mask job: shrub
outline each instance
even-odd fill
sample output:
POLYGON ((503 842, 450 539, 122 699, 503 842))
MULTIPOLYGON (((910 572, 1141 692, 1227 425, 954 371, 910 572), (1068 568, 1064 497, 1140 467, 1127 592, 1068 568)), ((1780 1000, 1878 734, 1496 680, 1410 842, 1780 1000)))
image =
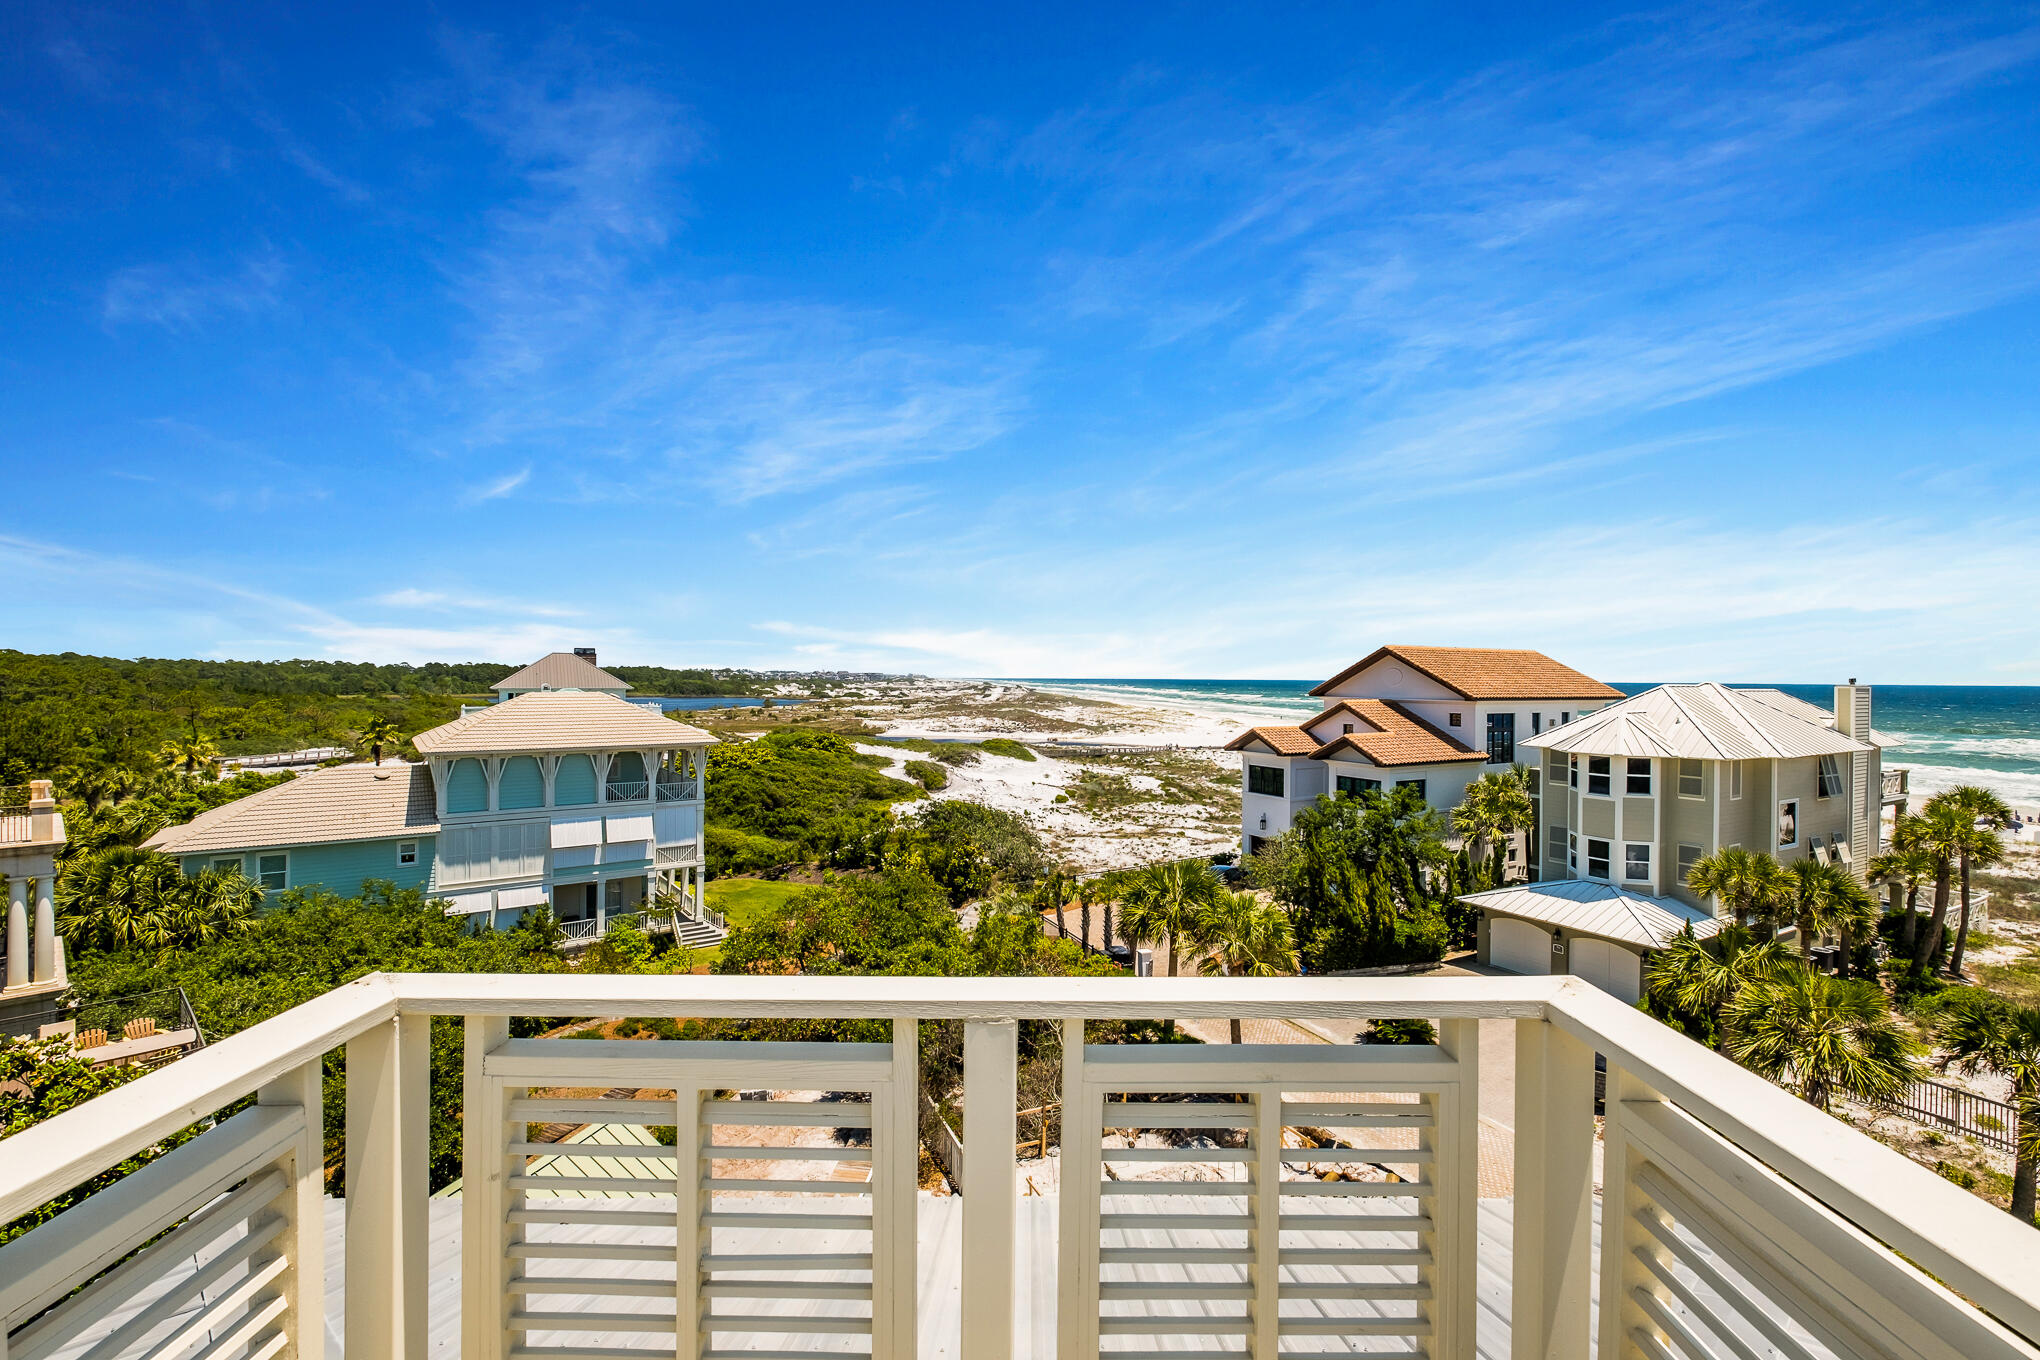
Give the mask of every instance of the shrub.
POLYGON ((1437 1040, 1436 1030, 1429 1021, 1422 1019, 1385 1019, 1374 1021, 1360 1039, 1362 1043, 1391 1045, 1434 1044, 1437 1040))
POLYGON ((1026 819, 1017 814, 962 801, 945 801, 932 804, 915 815, 911 824, 937 848, 948 853, 969 846, 988 863, 996 880, 1009 886, 1026 887, 1039 880, 1053 865, 1040 835, 1026 819))
POLYGON ((921 785, 923 789, 932 792, 946 788, 949 782, 949 774, 943 765, 929 761, 915 760, 906 762, 904 769, 907 775, 921 785))
POLYGON ((1036 754, 1029 748, 1017 741, 1007 738, 990 738, 978 743, 984 751, 991 754, 1032 762, 1037 759, 1036 754))

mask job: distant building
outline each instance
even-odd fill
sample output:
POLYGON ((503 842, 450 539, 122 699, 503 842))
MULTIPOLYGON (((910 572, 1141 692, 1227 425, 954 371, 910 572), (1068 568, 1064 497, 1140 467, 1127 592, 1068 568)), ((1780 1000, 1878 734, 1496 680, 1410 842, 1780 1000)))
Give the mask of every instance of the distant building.
POLYGON ((55 857, 66 841, 63 815, 56 808, 51 781, 38 780, 26 787, 0 789, 0 872, 6 880, 6 916, 4 924, 4 972, 0 972, 0 1034, 30 1036, 56 1017, 56 1003, 68 987, 64 942, 56 933, 54 905, 55 857))
POLYGON ((491 687, 501 702, 531 692, 572 690, 605 694, 620 698, 626 696, 633 687, 596 665, 596 649, 589 647, 579 647, 570 652, 552 653, 500 680, 491 687))
POLYGON ((1242 754, 1242 854, 1249 854, 1289 829, 1295 814, 1323 795, 1413 786, 1441 813, 1458 805, 1469 782, 1485 770, 1505 769, 1518 760, 1518 744, 1621 698, 1620 692, 1536 651, 1422 646, 1384 646, 1309 692, 1326 700, 1325 710, 1298 726, 1256 726, 1227 745, 1242 754))
POLYGON ((452 911, 509 923, 546 901, 563 921, 590 921, 597 932, 611 913, 636 910, 665 893, 676 894, 687 916, 701 916, 702 813, 709 734, 603 691, 540 689, 520 693, 414 737, 424 762, 328 767, 233 802, 157 834, 145 844, 180 859, 189 874, 211 867, 237 867, 269 891, 317 885, 351 897, 370 879, 386 879, 448 901, 452 911))
POLYGON ((1685 886, 1689 871, 1698 860, 1730 845, 1767 853, 1785 864, 1812 856, 1846 865, 1860 877, 1880 845, 1882 804, 1902 798, 1903 780, 1887 785, 1880 762, 1888 738, 1871 729, 1871 687, 1837 685, 1833 712, 1772 689, 1732 689, 1713 683, 1662 685, 1520 743, 1542 770, 1540 882, 1463 898, 1482 909, 1481 960, 1516 972, 1582 974, 1627 1001, 1638 998, 1646 955, 1690 922, 1702 936, 1716 929, 1716 907, 1685 886))

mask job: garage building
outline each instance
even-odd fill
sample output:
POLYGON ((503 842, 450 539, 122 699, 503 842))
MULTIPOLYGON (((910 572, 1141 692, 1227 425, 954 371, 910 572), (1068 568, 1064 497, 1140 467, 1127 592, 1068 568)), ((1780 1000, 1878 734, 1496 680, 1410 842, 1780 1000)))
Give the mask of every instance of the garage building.
POLYGON ((1715 935, 1723 924, 1706 909, 1592 880, 1569 880, 1507 887, 1462 896, 1459 900, 1480 910, 1479 957, 1482 963, 1524 975, 1569 974, 1582 977, 1626 1002, 1634 1003, 1642 994, 1643 968, 1651 951, 1664 946, 1689 926, 1700 939, 1715 935))

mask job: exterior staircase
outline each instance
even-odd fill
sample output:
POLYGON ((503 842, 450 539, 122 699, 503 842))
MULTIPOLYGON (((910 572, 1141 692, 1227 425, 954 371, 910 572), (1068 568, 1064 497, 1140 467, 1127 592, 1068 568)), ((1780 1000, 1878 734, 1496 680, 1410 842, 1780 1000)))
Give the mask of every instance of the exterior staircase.
POLYGON ((704 920, 681 916, 676 919, 676 941, 687 948, 712 948, 718 946, 727 936, 726 929, 704 920))

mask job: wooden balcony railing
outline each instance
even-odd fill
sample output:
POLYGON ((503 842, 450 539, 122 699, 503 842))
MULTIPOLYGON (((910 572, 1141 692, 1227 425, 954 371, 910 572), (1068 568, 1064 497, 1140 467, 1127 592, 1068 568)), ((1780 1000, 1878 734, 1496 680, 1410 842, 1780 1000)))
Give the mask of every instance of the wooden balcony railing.
POLYGON ((0 1143, 0 1222, 12 1221, 247 1095, 256 1102, 0 1248, 0 1354, 15 1360, 88 1353, 320 1358, 326 1278, 320 1106, 321 1056, 346 1048, 344 1334, 349 1356, 424 1359, 434 1327, 458 1322, 460 1355, 476 1360, 852 1355, 910 1360, 949 1286, 920 1299, 919 1283, 953 1269, 965 1355, 1005 1360, 1042 1333, 1056 1357, 1475 1356, 1543 1357, 1878 1356, 1973 1360, 2040 1356, 2040 1237, 1988 1204, 1576 979, 1022 979, 559 976, 374 975, 333 992, 0 1143), (459 1309, 433 1302, 426 1168, 432 1017, 465 1017, 459 1309), (922 1239, 932 1206, 917 1202, 919 1032, 921 1021, 961 1022, 964 1081, 960 1229, 942 1244, 922 1239), (1086 1020, 1216 1016, 1267 1019, 1433 1018, 1433 1045, 1088 1043, 1086 1020), (1020 1209, 1013 1170, 1018 1025, 1045 1022, 1061 1029, 1062 1185, 1052 1217, 1020 1209), (879 1021, 870 1043, 515 1039, 511 1017, 575 1015, 879 1021), (1477 1187, 1483 1018, 1514 1023, 1514 1107, 1484 1112, 1514 1127, 1514 1190, 1509 1231, 1489 1233, 1477 1187), (642 1131, 628 1156, 575 1159, 528 1129, 593 1123, 642 1131), (1054 1234, 1054 1276, 1016 1261, 1017 1230, 1054 1234), (1601 1196, 1596 1197, 1595 1054, 1608 1064, 1601 1196), (828 1145, 755 1136, 788 1126, 837 1130, 828 1145), (802 1180, 761 1177, 758 1164, 822 1161, 802 1180), (635 1098, 590 1100, 555 1091, 627 1087, 635 1098), (1022 1282, 1053 1278, 1053 1299, 1021 1296, 1022 1282), (1323 1136, 1307 1148, 1283 1136, 1303 1127, 1323 1136), (1371 1173, 1324 1177, 1358 1161, 1371 1173))

